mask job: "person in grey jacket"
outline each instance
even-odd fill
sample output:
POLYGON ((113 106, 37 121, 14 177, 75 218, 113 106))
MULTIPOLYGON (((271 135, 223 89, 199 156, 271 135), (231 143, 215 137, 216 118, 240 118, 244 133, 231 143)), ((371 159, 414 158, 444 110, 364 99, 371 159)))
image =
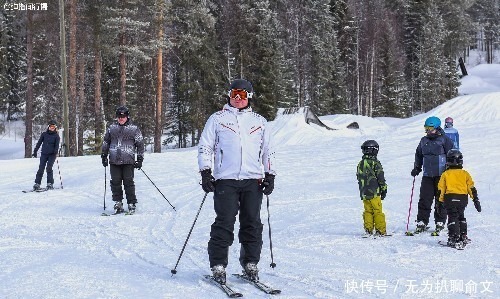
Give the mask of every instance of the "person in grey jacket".
POLYGON ((135 193, 134 172, 134 168, 141 169, 144 155, 144 146, 142 134, 140 130, 129 118, 129 112, 128 108, 124 106, 120 106, 116 110, 117 121, 110 125, 107 130, 103 140, 101 157, 103 166, 106 167, 110 165, 111 180, 110 185, 112 193, 112 198, 115 203, 114 206, 115 213, 120 213, 124 212, 122 200, 123 198, 122 181, 125 191, 129 212, 134 213, 136 209, 137 198, 135 193), (135 158, 135 151, 137 154, 137 161, 135 158))
POLYGON ((445 169, 446 165, 446 156, 449 150, 453 148, 453 142, 450 138, 446 136, 441 126, 441 120, 437 117, 433 116, 426 119, 424 126, 426 134, 420 141, 417 147, 415 155, 414 168, 411 172, 412 177, 417 176, 423 170, 423 175, 420 188, 420 195, 418 204, 417 225, 416 233, 422 232, 428 229, 428 225, 431 211, 432 203, 435 202, 434 218, 436 226, 435 233, 438 234, 444 227, 446 220, 446 215, 442 215, 437 212, 437 207, 439 195, 437 186, 441 176, 445 169))
POLYGON ((268 195, 273 191, 275 173, 274 164, 274 153, 270 142, 271 136, 269 127, 265 118, 254 112, 250 106, 250 100, 253 95, 253 87, 249 81, 241 79, 235 79, 230 85, 228 102, 221 111, 212 114, 207 121, 201 136, 198 148, 198 164, 202 179, 202 187, 205 192, 214 192, 214 208, 216 215, 215 220, 211 227, 210 238, 208 245, 208 252, 210 265, 214 279, 224 285, 226 281, 226 268, 228 264, 228 250, 234 239, 234 227, 237 215, 239 214, 239 221, 240 263, 246 275, 253 280, 258 280, 258 270, 257 265, 259 261, 262 247, 262 233, 263 227, 260 216, 263 194, 268 195))
POLYGON ((53 171, 52 167, 57 157, 57 154, 59 149, 60 137, 57 132, 57 125, 56 121, 52 120, 48 123, 47 130, 42 133, 37 143, 33 152, 32 156, 36 158, 37 157, 37 153, 41 145, 41 151, 39 168, 36 174, 35 183, 33 187, 34 190, 40 190, 40 187, 44 172, 44 168, 46 167, 47 175, 47 185, 46 189, 54 189, 53 184, 54 184, 53 171))

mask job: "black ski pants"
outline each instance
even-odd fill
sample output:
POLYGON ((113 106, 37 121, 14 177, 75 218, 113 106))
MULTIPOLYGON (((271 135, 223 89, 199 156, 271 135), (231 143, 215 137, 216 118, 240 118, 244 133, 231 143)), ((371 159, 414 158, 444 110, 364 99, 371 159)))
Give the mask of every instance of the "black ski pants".
POLYGON ((423 176, 421 181, 420 192, 418 207, 417 222, 422 221, 427 225, 429 222, 430 215, 432 208, 432 203, 435 202, 434 209, 434 217, 435 223, 439 222, 446 223, 446 215, 439 215, 437 212, 438 190, 437 186, 441 176, 431 177, 423 176))
POLYGON ((40 184, 42 180, 45 168, 46 168, 47 176, 47 183, 49 183, 54 184, 53 171, 53 165, 56 159, 57 155, 55 154, 41 154, 39 168, 36 174, 35 183, 40 184))
POLYGON ((121 164, 123 165, 110 164, 110 172, 111 176, 110 185, 112 193, 112 197, 113 201, 117 201, 121 202, 123 199, 122 181, 124 186, 127 202, 129 204, 137 203, 135 192, 134 173, 134 164, 121 164))
POLYGON ((236 220, 239 211, 239 229, 238 238, 241 245, 240 250, 240 263, 243 267, 248 262, 259 263, 262 246, 262 237, 263 225, 261 222, 260 213, 263 195, 258 179, 247 179, 245 180, 217 180, 214 195, 214 208, 216 215, 215 220, 211 227, 210 238, 208 245, 208 250, 210 267, 221 264, 226 267, 228 263, 228 251, 234 240, 234 227, 236 220))
POLYGON ((444 199, 444 203, 448 216, 448 234, 450 238, 457 238, 462 235, 467 234, 467 223, 464 214, 465 209, 468 203, 468 199, 467 195, 448 196, 447 194, 444 199))

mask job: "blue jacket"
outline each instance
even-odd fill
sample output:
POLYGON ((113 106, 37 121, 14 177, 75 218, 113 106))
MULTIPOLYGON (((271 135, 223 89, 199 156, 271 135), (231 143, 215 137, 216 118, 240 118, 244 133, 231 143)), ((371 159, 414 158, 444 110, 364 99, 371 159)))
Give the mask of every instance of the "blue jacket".
POLYGON ((453 149, 459 149, 459 135, 458 130, 452 127, 450 128, 444 128, 445 135, 447 136, 453 141, 454 145, 453 149))
POLYGON ((58 131, 50 131, 48 128, 47 131, 42 133, 41 136, 38 141, 34 150, 35 154, 37 152, 40 147, 41 146, 42 146, 41 153, 42 154, 46 155, 57 154, 59 149, 60 138, 57 132, 58 131))
POLYGON ((416 149, 414 167, 421 169, 423 166, 423 176, 432 177, 439 177, 444 172, 446 164, 446 155, 449 150, 453 148, 453 141, 445 135, 442 128, 438 128, 437 134, 429 134, 421 138, 420 142, 416 149))

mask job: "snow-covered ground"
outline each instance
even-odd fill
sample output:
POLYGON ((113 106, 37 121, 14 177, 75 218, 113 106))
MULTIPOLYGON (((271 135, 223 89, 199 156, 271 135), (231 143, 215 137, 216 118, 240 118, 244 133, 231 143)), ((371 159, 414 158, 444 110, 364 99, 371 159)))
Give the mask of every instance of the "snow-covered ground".
MULTIPOLYGON (((461 95, 427 113, 407 119, 376 118, 348 115, 336 115, 320 117, 325 124, 339 130, 329 131, 314 125, 307 125, 299 115, 273 121, 278 171, 275 190, 269 197, 275 270, 271 268, 266 205, 263 203, 264 244, 260 266, 262 280, 282 290, 281 298, 500 298, 500 267, 498 234, 500 207, 495 201, 500 193, 500 131, 500 80, 491 80, 498 88, 481 94, 474 83, 461 86, 461 95), (463 251, 438 246, 437 241, 446 239, 446 233, 436 238, 427 234, 411 237, 405 236, 413 179, 410 175, 416 146, 423 135, 423 121, 430 115, 454 118, 464 156, 464 165, 474 179, 484 211, 478 214, 470 204, 466 213, 472 243, 463 251), (384 167, 389 188, 384 205, 388 229, 394 236, 382 239, 362 239, 362 203, 359 199, 355 171, 361 156, 360 145, 366 139, 376 139, 380 145, 379 157, 384 167), (359 122, 360 130, 346 129, 344 125, 353 121, 359 122)), ((102 217, 105 183, 105 171, 98 156, 59 158, 54 167, 57 186, 65 188, 43 193, 20 193, 32 186, 39 159, 12 159, 9 153, 24 153, 22 140, 17 140, 19 147, 8 145, 11 139, 3 138, 0 142, 0 152, 4 160, 0 160, 0 298, 225 298, 221 292, 201 278, 210 271, 206 249, 214 213, 210 194, 203 206, 175 275, 171 274, 204 195, 199 184, 195 148, 146 155, 143 169, 175 207, 175 212, 142 172, 136 171, 136 186, 139 203, 137 215, 102 217)), ((270 298, 253 287, 230 278, 229 283, 249 298, 270 298)), ((239 245, 236 239, 230 250, 228 273, 240 272, 238 260, 239 245)), ((500 65, 480 65, 477 74, 485 82, 500 72, 500 65)), ((416 179, 409 228, 414 228, 421 175, 416 179)), ((112 206, 109 186, 106 192, 106 204, 108 213, 112 206)))

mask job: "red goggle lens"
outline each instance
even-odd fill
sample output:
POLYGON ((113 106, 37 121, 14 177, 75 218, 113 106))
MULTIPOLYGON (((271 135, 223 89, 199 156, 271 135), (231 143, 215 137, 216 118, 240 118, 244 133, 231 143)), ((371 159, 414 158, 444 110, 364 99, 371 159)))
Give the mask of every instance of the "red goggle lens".
POLYGON ((232 89, 230 93, 230 97, 232 98, 236 98, 234 97, 239 96, 242 100, 247 99, 248 95, 247 91, 239 89, 232 89))

